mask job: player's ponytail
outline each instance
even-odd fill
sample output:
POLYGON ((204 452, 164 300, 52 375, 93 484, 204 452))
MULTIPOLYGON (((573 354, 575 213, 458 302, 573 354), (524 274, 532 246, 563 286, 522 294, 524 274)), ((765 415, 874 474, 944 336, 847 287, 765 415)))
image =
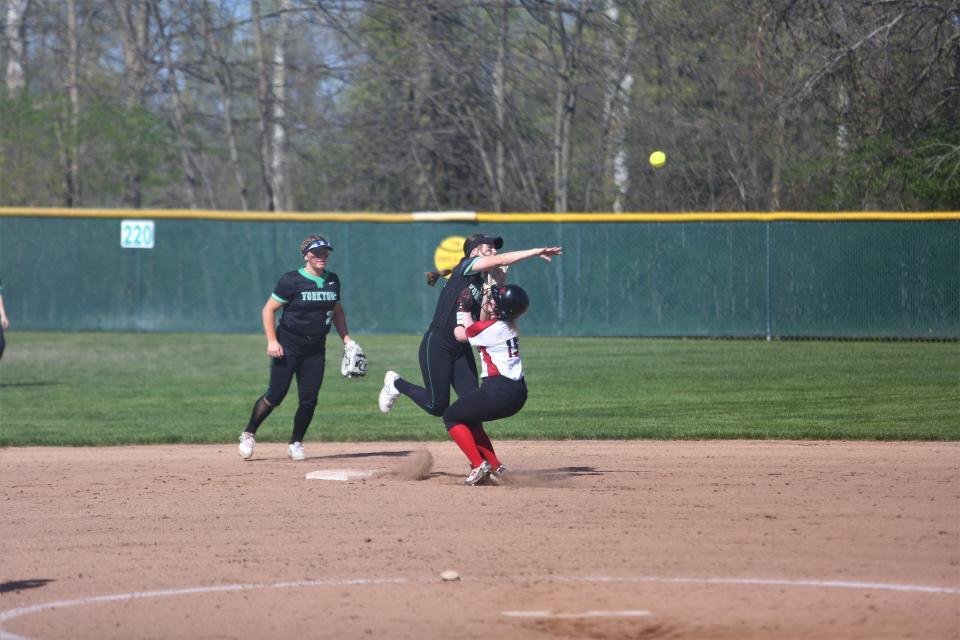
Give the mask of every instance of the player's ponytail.
POLYGON ((453 270, 451 269, 445 269, 439 272, 426 272, 426 281, 429 286, 434 286, 441 277, 445 277, 451 274, 453 270))

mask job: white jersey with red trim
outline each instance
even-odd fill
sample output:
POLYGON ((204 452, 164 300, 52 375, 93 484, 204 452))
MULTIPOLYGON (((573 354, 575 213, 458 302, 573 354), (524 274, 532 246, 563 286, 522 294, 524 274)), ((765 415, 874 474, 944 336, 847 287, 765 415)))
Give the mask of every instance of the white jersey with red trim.
POLYGON ((484 320, 475 322, 466 328, 466 334, 470 344, 476 347, 481 356, 482 369, 481 376, 486 377, 500 375, 519 381, 523 376, 522 366, 519 352, 518 333, 515 324, 500 320, 484 320))

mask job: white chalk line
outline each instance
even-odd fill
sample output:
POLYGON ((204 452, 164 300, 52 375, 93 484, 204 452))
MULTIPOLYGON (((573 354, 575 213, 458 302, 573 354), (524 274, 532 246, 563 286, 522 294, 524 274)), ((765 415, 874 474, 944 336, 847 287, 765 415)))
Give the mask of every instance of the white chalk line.
POLYGON ((374 472, 370 471, 351 469, 328 469, 314 471, 306 474, 305 479, 340 481, 348 481, 356 479, 372 477, 374 472))
MULTIPOLYGON (((285 581, 270 583, 235 584, 124 593, 55 601, 11 609, 0 612, 0 640, 28 640, 32 639, 4 630, 3 624, 16 618, 53 609, 120 601, 247 590, 337 586, 401 584, 410 582, 403 578, 378 579, 319 580, 285 581)), ((691 584, 787 586, 879 590, 906 592, 944 594, 960 594, 960 588, 906 584, 829 580, 809 580, 644 576, 624 577, 602 576, 543 576, 540 580, 565 582, 616 583, 668 583, 691 584)), ((550 614, 554 616, 575 617, 585 614, 550 614)), ((616 615, 615 611, 604 615, 616 615)), ((597 615, 601 612, 586 612, 597 615)))
POLYGON ((379 579, 319 580, 289 581, 266 583, 235 584, 125 593, 55 601, 29 606, 16 608, 0 612, 0 640, 32 640, 27 637, 11 633, 2 628, 4 623, 18 617, 53 609, 102 603, 175 596, 261 589, 274 589, 331 586, 398 584, 406 583, 407 579, 399 578, 379 579))
POLYGON ((785 586, 879 590, 906 592, 948 594, 960 594, 960 588, 935 586, 857 581, 829 580, 760 579, 750 578, 716 578, 694 577, 644 576, 624 577, 596 576, 574 577, 552 576, 550 580, 575 582, 620 583, 640 582, 661 583, 739 585, 785 586))

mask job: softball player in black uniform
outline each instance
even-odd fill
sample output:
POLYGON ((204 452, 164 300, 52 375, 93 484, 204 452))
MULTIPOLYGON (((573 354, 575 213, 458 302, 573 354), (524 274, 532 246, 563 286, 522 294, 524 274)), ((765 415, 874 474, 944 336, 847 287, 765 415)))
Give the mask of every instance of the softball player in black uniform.
POLYGON ((379 400, 380 409, 385 413, 390 411, 399 391, 407 395, 423 409, 432 415, 440 417, 449 404, 451 384, 459 397, 478 387, 477 370, 474 357, 469 346, 459 342, 453 337, 453 329, 458 323, 458 315, 475 313, 483 287, 483 273, 474 267, 480 256, 494 254, 503 244, 502 238, 474 235, 465 239, 464 252, 465 256, 452 271, 439 296, 433 319, 420 344, 419 357, 424 386, 420 387, 402 379, 394 372, 387 372, 379 400))
POLYGON ((327 261, 333 248, 325 237, 314 234, 303 241, 300 248, 305 262, 305 267, 283 274, 262 310, 263 327, 267 342, 267 353, 271 360, 268 391, 256 401, 248 424, 240 437, 239 455, 248 460, 253 454, 257 429, 272 411, 285 398, 294 375, 297 379, 299 403, 288 448, 288 456, 294 460, 303 460, 305 456, 302 442, 313 416, 324 374, 326 336, 333 324, 346 346, 351 343, 341 299, 340 281, 337 274, 326 270, 327 261), (281 308, 283 313, 277 326, 276 314, 281 308))
MULTIPOLYGON (((420 387, 402 378, 394 371, 387 371, 378 400, 380 410, 387 414, 401 393, 409 397, 419 406, 432 415, 440 417, 450 404, 451 383, 459 398, 478 388, 476 364, 470 346, 457 340, 453 333, 456 326, 466 324, 466 316, 476 317, 477 307, 483 292, 483 273, 535 257, 551 261, 553 256, 562 255, 562 247, 544 247, 497 254, 503 243, 502 238, 482 235, 471 235, 464 242, 464 258, 451 272, 438 300, 432 322, 421 342, 419 356, 424 385, 420 387)), ((475 440, 481 448, 493 449, 480 423, 472 426, 475 440)))

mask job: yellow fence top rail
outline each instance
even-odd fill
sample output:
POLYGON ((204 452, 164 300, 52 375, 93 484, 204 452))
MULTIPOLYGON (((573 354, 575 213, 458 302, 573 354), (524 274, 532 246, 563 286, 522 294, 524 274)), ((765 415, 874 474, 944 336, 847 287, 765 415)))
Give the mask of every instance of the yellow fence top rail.
POLYGON ((105 218, 139 218, 282 222, 364 222, 387 223, 440 222, 525 223, 574 223, 687 222, 769 221, 893 221, 960 220, 960 212, 701 212, 547 213, 448 211, 428 211, 404 213, 340 212, 285 212, 193 210, 185 209, 125 209, 46 207, 0 207, 0 217, 105 218))
POLYGON ((648 213, 637 212, 629 213, 477 213, 478 221, 485 222, 703 222, 726 221, 837 221, 876 220, 910 221, 921 220, 960 220, 960 212, 689 212, 648 213))

